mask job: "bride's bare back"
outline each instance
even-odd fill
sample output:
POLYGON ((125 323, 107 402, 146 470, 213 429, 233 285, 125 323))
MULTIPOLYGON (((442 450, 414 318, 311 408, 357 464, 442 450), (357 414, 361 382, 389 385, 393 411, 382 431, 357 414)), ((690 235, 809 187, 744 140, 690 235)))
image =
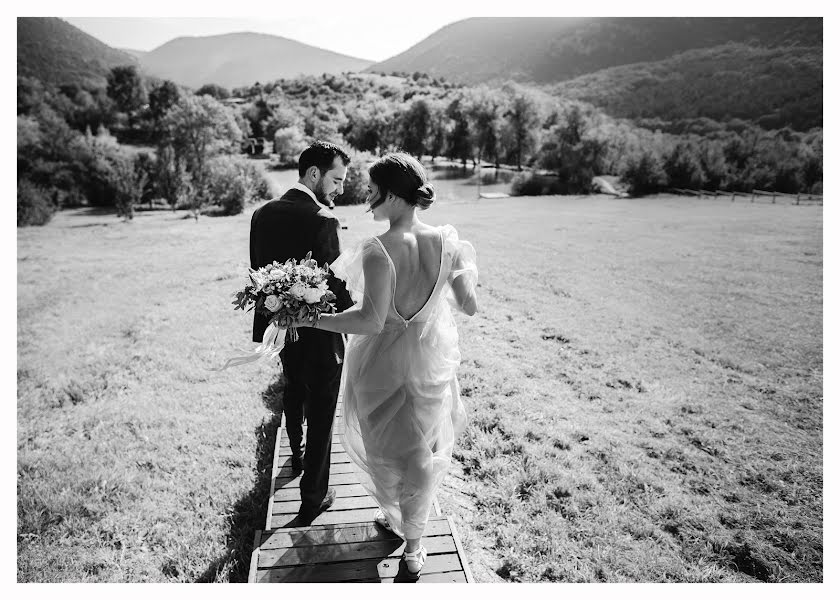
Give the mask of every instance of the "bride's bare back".
POLYGON ((440 272, 442 252, 442 241, 439 229, 425 224, 417 224, 408 232, 388 232, 382 235, 380 239, 392 260, 396 274, 396 282, 394 298, 394 306, 399 315, 406 319, 410 319, 422 309, 432 294, 440 272))

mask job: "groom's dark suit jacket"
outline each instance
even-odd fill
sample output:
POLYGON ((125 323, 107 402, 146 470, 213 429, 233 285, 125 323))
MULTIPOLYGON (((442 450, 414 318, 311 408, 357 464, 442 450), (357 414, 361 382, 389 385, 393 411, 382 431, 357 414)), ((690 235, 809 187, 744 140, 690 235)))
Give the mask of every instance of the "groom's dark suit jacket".
MULTIPOLYGON (((309 195, 300 190, 293 188, 278 199, 270 201, 252 213, 250 239, 250 258, 251 268, 256 269, 274 261, 282 263, 291 258, 298 260, 303 259, 309 250, 320 266, 335 261, 340 254, 339 235, 339 221, 331 212, 318 206, 309 195)), ((341 334, 309 328, 298 328, 299 340, 291 344, 287 339, 286 348, 294 353, 297 362, 304 371, 343 362, 344 342, 341 334)), ((336 296, 335 305, 339 313, 354 305, 343 281, 336 278, 330 273, 328 282, 329 288, 336 296)), ((269 318, 254 311, 253 341, 261 343, 269 318)))

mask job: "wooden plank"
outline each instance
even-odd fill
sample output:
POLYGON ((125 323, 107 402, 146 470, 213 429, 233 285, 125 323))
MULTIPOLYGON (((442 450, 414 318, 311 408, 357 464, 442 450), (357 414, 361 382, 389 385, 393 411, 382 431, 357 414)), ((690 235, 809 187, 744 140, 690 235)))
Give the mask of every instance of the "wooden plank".
MULTIPOLYGON (((340 439, 341 437, 340 433, 336 432, 334 427, 333 429, 332 440, 332 444, 340 443, 340 439)), ((286 448, 290 447, 290 442, 284 431, 283 440, 282 438, 281 447, 286 448)), ((304 439, 305 441, 305 436, 304 439)))
MULTIPOLYGON (((369 520, 368 522, 355 524, 315 525, 299 528, 286 528, 262 532, 262 537, 260 545, 263 549, 274 549, 308 545, 325 545, 331 543, 349 543, 367 540, 388 539, 401 539, 395 534, 388 531, 369 520)), ((450 523, 449 519, 445 517, 429 519, 424 535, 431 536, 451 535, 450 523)))
MULTIPOLYGON (((330 464, 330 474, 336 474, 354 472, 358 472, 358 470, 354 463, 350 462, 348 457, 347 462, 330 464)), ((287 479, 297 477, 291 466, 285 466, 277 472, 277 477, 287 479)))
POLYGON ((255 583, 259 556, 261 549, 261 540, 263 537, 263 531, 259 530, 256 530, 254 540, 252 552, 249 567, 248 583, 255 583))
MULTIPOLYGON (((265 569, 290 566, 322 564, 351 561, 375 558, 380 559, 388 557, 400 559, 405 548, 405 542, 399 538, 394 539, 375 540, 352 543, 332 544, 321 546, 308 546, 261 551, 259 558, 258 569, 265 569)), ((423 543, 429 555, 451 553, 456 552, 456 546, 451 535, 424 538, 423 543)))
MULTIPOLYGON (((329 524, 352 523, 367 522, 372 520, 372 510, 368 508, 363 509, 349 510, 342 510, 338 511, 328 510, 319 514, 313 522, 313 524, 329 524)), ((294 517, 293 515, 274 515, 272 518, 272 529, 290 526, 294 526, 294 524, 290 525, 294 517)))
POLYGON ((451 530, 451 534, 457 550, 457 553, 461 561, 461 568, 462 568, 466 578, 466 582, 472 583, 474 582, 472 576, 465 553, 456 529, 453 522, 450 517, 446 517, 451 530))
MULTIPOLYGON (((359 483, 359 478, 358 473, 354 472, 349 473, 330 474, 329 485, 354 484, 359 483)), ((287 488, 299 488, 300 482, 300 476, 292 478, 288 477, 279 477, 276 479, 274 489, 287 488)))
MULTIPOLYGON (((393 578, 399 574, 401 561, 397 558, 386 558, 381 560, 373 559, 325 564, 307 565, 258 570, 257 577, 257 582, 273 583, 286 582, 337 582, 363 579, 384 578, 393 578)), ((456 553, 429 555, 422 571, 426 574, 440 573, 458 571, 460 563, 456 553)))
MULTIPOLYGON (((336 498, 333 504, 329 509, 330 511, 343 510, 360 509, 365 508, 375 509, 379 506, 371 496, 364 496, 348 497, 336 498)), ((273 507, 273 515, 294 514, 298 513, 301 503, 299 499, 297 500, 274 502, 273 507)))
MULTIPOLYGON (((465 583, 469 582, 464 573, 459 571, 455 571, 443 573, 435 573, 427 574, 421 571, 420 577, 417 583, 465 583)), ((377 581, 381 583, 394 583, 396 578, 383 578, 377 581)), ((376 582, 377 580, 364 580, 360 582, 376 582)))
MULTIPOLYGON (((286 456, 292 456, 292 451, 288 446, 284 447, 280 446, 278 453, 278 457, 282 460, 286 456)), ((333 443, 331 446, 331 453, 343 453, 345 448, 339 443, 333 443)))
MULTIPOLYGON (((277 484, 278 474, 280 469, 279 450, 281 442, 281 438, 285 435, 285 415, 281 412, 280 419, 280 423, 276 431, 275 438, 275 443, 273 456, 271 481, 269 489, 273 491, 277 488, 277 484)), ((271 526, 273 497, 270 494, 267 506, 267 511, 265 523, 265 528, 270 530, 271 526)))
MULTIPOLYGON (((361 484, 345 484, 332 486, 336 491, 337 498, 367 495, 367 491, 363 488, 361 484)), ((295 500, 300 501, 300 492, 299 488, 293 488, 287 487, 276 490, 273 495, 273 502, 295 500)))

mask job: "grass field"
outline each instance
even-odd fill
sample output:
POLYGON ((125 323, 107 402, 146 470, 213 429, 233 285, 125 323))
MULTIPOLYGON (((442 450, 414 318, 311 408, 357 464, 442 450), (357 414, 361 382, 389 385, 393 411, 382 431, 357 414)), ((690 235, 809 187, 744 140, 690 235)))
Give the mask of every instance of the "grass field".
MULTIPOLYGON (((457 467, 441 489, 440 504, 456 521, 477 581, 823 581, 822 208, 669 197, 623 200, 600 197, 545 197, 474 201, 453 182, 451 194, 422 216, 433 224, 452 223, 478 250, 480 275, 480 314, 459 319, 463 360, 460 380, 471 424, 457 446, 457 467)), ((219 374, 205 370, 250 345, 250 318, 229 306, 229 294, 244 283, 250 210, 237 217, 190 219, 184 213, 142 212, 130 223, 84 211, 62 212, 47 227, 18 229, 18 471, 18 581, 245 581, 254 531, 264 526, 270 459, 284 382, 276 364, 251 365, 219 374)), ((383 230, 359 207, 338 207, 345 247, 383 230)))

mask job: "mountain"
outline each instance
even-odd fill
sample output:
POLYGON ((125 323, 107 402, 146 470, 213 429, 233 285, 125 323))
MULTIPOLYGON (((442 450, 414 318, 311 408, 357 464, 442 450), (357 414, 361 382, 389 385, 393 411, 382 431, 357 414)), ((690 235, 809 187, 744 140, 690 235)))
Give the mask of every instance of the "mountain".
POLYGON ((136 59, 128 54, 110 47, 63 20, 52 17, 17 17, 17 75, 22 76, 33 77, 50 84, 57 85, 68 83, 95 85, 104 85, 108 71, 115 66, 137 64, 136 59))
POLYGON ((182 37, 174 39, 139 57, 140 63, 146 72, 161 78, 170 79, 180 84, 196 88, 208 83, 215 83, 229 88, 250 85, 258 81, 263 82, 304 75, 336 74, 347 71, 358 72, 371 65, 372 61, 347 56, 277 36, 255 33, 232 33, 205 37, 182 37))
POLYGON ((823 126, 823 64, 821 47, 791 46, 771 48, 735 43, 687 51, 659 61, 612 67, 556 84, 550 88, 555 95, 592 103, 614 117, 652 120, 646 126, 676 131, 684 124, 668 121, 683 121, 689 126, 691 120, 704 118, 724 122, 734 119, 751 120, 768 129, 776 129, 787 126, 801 131, 823 126))
POLYGON ((120 48, 119 50, 128 54, 139 60, 139 59, 144 56, 149 52, 145 51, 137 50, 125 48, 120 48))
POLYGON ((399 55, 371 66, 368 71, 384 73, 417 71, 459 82, 471 84, 502 79, 511 79, 542 84, 559 82, 607 68, 642 62, 660 61, 687 50, 717 46, 733 41, 766 47, 795 46, 822 47, 822 18, 737 18, 731 17, 697 18, 669 17, 649 18, 493 18, 483 17, 467 19, 448 25, 399 55))

